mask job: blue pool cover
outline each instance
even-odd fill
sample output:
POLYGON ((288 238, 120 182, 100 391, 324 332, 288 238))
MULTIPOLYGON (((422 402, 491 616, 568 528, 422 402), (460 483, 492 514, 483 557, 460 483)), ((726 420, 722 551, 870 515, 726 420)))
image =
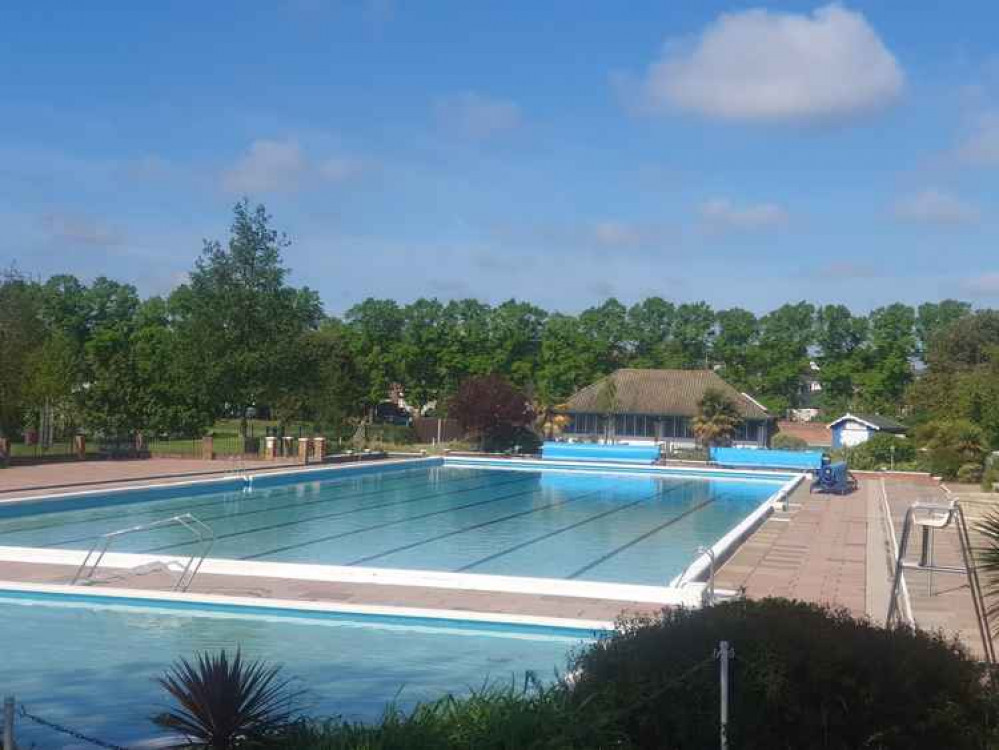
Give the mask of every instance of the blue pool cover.
POLYGON ((813 471, 817 471, 822 467, 823 453, 816 451, 789 451, 762 449, 711 447, 710 458, 712 462, 720 466, 798 469, 813 471))
POLYGON ((653 444, 649 445, 605 444, 580 443, 544 442, 542 449, 542 460, 603 461, 648 464, 654 463, 659 457, 659 447, 653 444))

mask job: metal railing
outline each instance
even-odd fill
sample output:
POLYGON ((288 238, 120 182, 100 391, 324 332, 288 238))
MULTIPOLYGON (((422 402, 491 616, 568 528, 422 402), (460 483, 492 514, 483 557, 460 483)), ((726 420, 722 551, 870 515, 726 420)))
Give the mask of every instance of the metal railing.
POLYGON ((714 603, 716 599, 715 581, 716 563, 716 556, 714 550, 705 546, 699 546, 696 551, 697 553, 696 557, 687 565, 679 576, 673 579, 677 588, 681 588, 688 584, 698 582, 691 579, 690 572, 703 555, 708 557, 708 576, 705 590, 702 598, 705 604, 709 605, 714 603))
POLYGON ((189 559, 174 586, 173 591, 187 591, 215 542, 215 535, 213 529, 190 513, 186 513, 153 522, 113 531, 101 535, 88 552, 71 581, 71 585, 86 581, 93 581, 100 564, 114 541, 125 535, 158 529, 178 524, 190 532, 199 546, 189 559))
POLYGON ((996 664, 995 651, 982 589, 977 571, 965 514, 959 501, 955 499, 947 503, 918 501, 913 503, 906 512, 895 562, 895 568, 887 616, 888 626, 894 622, 898 614, 898 600, 905 570, 921 570, 929 573, 931 586, 933 572, 966 576, 971 595, 977 625, 982 642, 985 659, 989 664, 996 664), (963 566, 951 566, 935 564, 933 553, 933 534, 952 525, 956 528, 963 566), (912 531, 915 526, 922 528, 922 545, 919 560, 914 562, 905 559, 912 531))

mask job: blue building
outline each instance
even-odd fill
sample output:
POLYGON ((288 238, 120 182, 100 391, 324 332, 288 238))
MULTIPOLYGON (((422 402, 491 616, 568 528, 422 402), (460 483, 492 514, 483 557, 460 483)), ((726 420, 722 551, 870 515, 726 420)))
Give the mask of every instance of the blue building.
POLYGON ((847 413, 828 425, 832 435, 832 448, 857 446, 865 442, 873 435, 880 432, 901 436, 906 434, 906 427, 900 423, 892 419, 878 415, 855 414, 847 413))

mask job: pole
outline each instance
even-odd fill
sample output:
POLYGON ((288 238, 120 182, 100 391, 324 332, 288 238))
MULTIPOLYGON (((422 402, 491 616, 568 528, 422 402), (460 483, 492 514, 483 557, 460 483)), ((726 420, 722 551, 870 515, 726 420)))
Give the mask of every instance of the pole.
POLYGON ((15 750, 14 737, 14 724, 15 704, 13 696, 6 696, 3 702, 3 750, 15 750))
POLYGON ((728 750, 728 727, 729 705, 729 663, 734 654, 734 650, 730 646, 729 642, 722 640, 719 645, 716 655, 720 662, 720 750, 728 750))

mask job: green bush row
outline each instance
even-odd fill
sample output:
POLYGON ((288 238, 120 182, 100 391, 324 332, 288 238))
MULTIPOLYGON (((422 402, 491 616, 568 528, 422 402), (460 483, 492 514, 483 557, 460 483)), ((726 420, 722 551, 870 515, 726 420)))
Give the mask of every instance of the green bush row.
POLYGON ((902 627, 886 629, 816 605, 773 599, 731 602, 700 610, 670 610, 657 617, 624 622, 620 631, 577 654, 572 661, 574 679, 544 686, 529 678, 523 685, 484 689, 465 697, 446 697, 408 712, 390 709, 379 723, 366 725, 340 721, 299 723, 276 746, 295 750, 504 750, 544 748, 688 749, 717 748, 719 732, 719 678, 715 650, 723 639, 734 647, 728 746, 742 750, 845 748, 947 748, 951 750, 997 747, 998 705, 983 668, 954 640, 902 627))

